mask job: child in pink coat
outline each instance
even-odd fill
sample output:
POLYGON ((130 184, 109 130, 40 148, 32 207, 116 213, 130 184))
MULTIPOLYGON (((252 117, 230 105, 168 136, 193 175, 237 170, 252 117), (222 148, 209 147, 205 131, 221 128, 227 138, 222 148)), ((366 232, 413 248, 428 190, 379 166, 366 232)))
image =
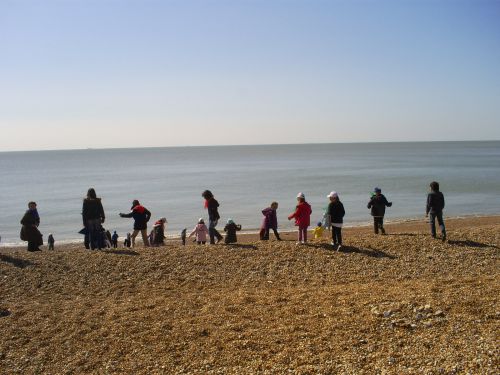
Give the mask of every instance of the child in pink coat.
POLYGON ((201 217, 198 221, 198 223, 193 230, 189 236, 190 237, 192 237, 192 235, 195 235, 196 240, 197 244, 205 244, 208 232, 208 229, 205 224, 203 219, 201 217))
POLYGON ((298 226, 298 240, 297 244, 305 244, 307 241, 307 230, 310 223, 310 216, 312 212, 311 206, 306 202, 304 194, 300 192, 297 196, 298 206, 297 204, 295 212, 288 216, 288 220, 295 218, 295 225, 298 226))

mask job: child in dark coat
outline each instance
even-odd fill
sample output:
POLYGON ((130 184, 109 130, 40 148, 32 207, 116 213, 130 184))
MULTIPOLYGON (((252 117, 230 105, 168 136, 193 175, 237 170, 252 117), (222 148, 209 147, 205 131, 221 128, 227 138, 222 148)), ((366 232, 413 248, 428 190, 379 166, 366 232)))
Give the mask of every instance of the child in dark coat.
POLYGON ((392 207, 392 202, 388 202, 385 196, 381 192, 381 190, 378 186, 374 188, 374 193, 368 203, 367 208, 371 210, 371 214, 374 220, 374 233, 378 234, 380 228, 382 235, 386 234, 385 230, 383 226, 383 220, 385 213, 385 207, 392 207))
POLYGON ((226 244, 235 243, 237 242, 237 237, 236 232, 241 230, 241 225, 236 225, 232 219, 228 219, 227 223, 224 229, 224 231, 228 233, 227 234, 225 238, 225 242, 226 244))
POLYGON ((49 233, 48 238, 47 237, 48 250, 54 250, 55 239, 54 238, 52 233, 49 233))
POLYGON ((38 229, 40 222, 40 217, 37 210, 37 206, 36 202, 28 202, 28 209, 25 213, 20 222, 22 226, 20 236, 22 241, 28 241, 28 251, 32 252, 35 251, 41 251, 39 246, 43 245, 42 235, 38 229))
POLYGON ((427 197, 426 214, 426 218, 429 214, 430 218, 430 222, 431 234, 434 239, 436 236, 436 231, 435 220, 437 219, 439 225, 441 230, 442 240, 443 242, 446 241, 446 232, 443 217, 443 210, 445 206, 445 202, 443 193, 439 189, 439 183, 434 181, 430 183, 430 192, 427 197))
POLYGON ((278 202, 272 202, 269 208, 265 208, 262 212, 264 218, 262 222, 260 233, 260 240, 269 240, 269 235, 270 229, 272 229, 277 240, 282 241, 277 230, 278 226, 276 209, 278 208, 278 202))
POLYGON ((332 228, 332 243, 331 243, 334 247, 337 246, 337 251, 340 251, 342 244, 342 237, 343 217, 345 216, 345 212, 344 207, 337 194, 334 190, 327 196, 330 200, 330 203, 328 207, 328 213, 330 221, 332 228))
POLYGON ((220 217, 218 210, 219 204, 210 190, 205 190, 202 194, 202 196, 205 200, 205 207, 208 211, 209 220, 209 224, 208 228, 209 230, 210 244, 215 244, 215 238, 217 238, 217 243, 221 241, 223 237, 216 229, 217 224, 220 217))

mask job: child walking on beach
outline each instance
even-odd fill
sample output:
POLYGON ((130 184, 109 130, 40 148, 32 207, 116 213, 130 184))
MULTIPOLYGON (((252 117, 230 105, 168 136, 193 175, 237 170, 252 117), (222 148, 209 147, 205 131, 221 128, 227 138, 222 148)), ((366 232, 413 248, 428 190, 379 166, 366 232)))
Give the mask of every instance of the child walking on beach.
POLYGON ((205 207, 208 211, 209 219, 209 227, 210 244, 215 244, 215 237, 217 237, 217 243, 221 241, 223 237, 216 229, 217 224, 220 217, 218 211, 219 203, 214 197, 210 190, 205 190, 202 194, 202 196, 205 200, 205 207))
POLYGON ((54 250, 55 239, 54 238, 52 233, 49 233, 47 240, 48 246, 48 250, 54 250))
POLYGON ((392 202, 388 202, 385 196, 381 193, 381 189, 379 187, 375 187, 373 193, 374 193, 368 203, 367 208, 370 209, 371 207, 371 214, 374 220, 374 233, 378 234, 380 228, 382 236, 386 234, 385 230, 383 226, 383 220, 385 213, 385 207, 392 207, 392 202))
POLYGON ((228 219, 224 231, 228 233, 227 234, 225 238, 225 244, 236 243, 237 241, 237 237, 236 232, 241 230, 241 225, 235 224, 233 220, 232 219, 228 219))
POLYGON ((269 208, 265 208, 262 212, 264 218, 262 222, 260 233, 260 240, 269 240, 269 235, 270 229, 272 229, 277 240, 282 241, 277 230, 278 226, 277 219, 277 214, 278 202, 272 202, 269 208))
POLYGON ((298 204, 294 213, 293 213, 288 216, 288 220, 295 218, 295 226, 298 226, 298 240, 297 245, 307 243, 307 230, 310 223, 310 216, 312 212, 311 206, 306 202, 304 193, 300 192, 297 197, 298 204))
POLYGON ((445 202, 443 193, 439 190, 439 183, 435 181, 430 183, 430 192, 427 197, 426 214, 426 218, 429 214, 430 217, 429 220, 432 238, 436 238, 436 231, 435 220, 437 219, 438 223, 440 227, 442 237, 441 238, 443 242, 446 241, 446 232, 443 217, 443 210, 445 206, 445 202))
POLYGON ((328 213, 330 221, 332 228, 332 241, 331 243, 334 247, 337 246, 337 251, 340 251, 342 244, 342 234, 343 218, 345 214, 344 207, 338 196, 337 192, 333 191, 327 196, 330 201, 328 208, 328 213))
POLYGON ((198 223, 194 228, 192 232, 190 233, 189 238, 195 235, 195 239, 198 245, 206 243, 207 233, 208 235, 209 231, 204 222, 203 218, 198 219, 198 223))

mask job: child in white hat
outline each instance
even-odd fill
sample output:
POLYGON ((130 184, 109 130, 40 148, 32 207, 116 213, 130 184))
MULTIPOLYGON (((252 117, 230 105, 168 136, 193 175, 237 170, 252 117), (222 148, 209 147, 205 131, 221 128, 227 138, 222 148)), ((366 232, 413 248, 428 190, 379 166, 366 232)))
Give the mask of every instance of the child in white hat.
POLYGON ((312 212, 311 206, 306 201, 304 193, 300 192, 297 196, 298 203, 295 212, 288 216, 288 220, 295 218, 295 224, 298 228, 298 240, 297 244, 303 244, 307 243, 307 231, 310 224, 310 216, 312 212))
POLYGON ((342 244, 342 234, 343 218, 345 214, 344 207, 338 196, 337 192, 333 191, 328 194, 328 197, 330 201, 328 208, 328 213, 330 221, 332 228, 332 246, 337 247, 337 251, 340 251, 342 244))
POLYGON ((195 234, 195 239, 198 245, 202 244, 206 244, 207 234, 208 236, 209 231, 205 223, 203 218, 199 218, 197 225, 194 228, 192 232, 190 233, 189 237, 191 237, 195 234))

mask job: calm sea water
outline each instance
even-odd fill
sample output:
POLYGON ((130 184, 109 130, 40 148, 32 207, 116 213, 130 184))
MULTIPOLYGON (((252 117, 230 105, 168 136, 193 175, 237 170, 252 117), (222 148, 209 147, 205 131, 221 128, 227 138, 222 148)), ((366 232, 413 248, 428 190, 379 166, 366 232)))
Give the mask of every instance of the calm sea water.
POLYGON ((128 212, 133 199, 139 199, 153 214, 154 218, 165 216, 168 220, 167 235, 178 235, 181 229, 194 227, 199 217, 208 218, 200 194, 205 189, 211 189, 220 203, 221 227, 227 218, 232 218, 247 230, 258 229, 262 216, 260 211, 275 200, 279 202, 278 218, 281 230, 293 227, 286 217, 295 208, 297 192, 304 192, 313 209, 312 221, 318 221, 328 201, 326 196, 332 189, 337 191, 346 208, 346 225, 356 225, 372 221, 366 205, 373 186, 380 186, 388 199, 394 203, 386 212, 387 221, 423 217, 428 186, 433 179, 439 181, 446 198, 445 216, 500 214, 500 141, 485 142, 455 142, 299 145, 206 147, 57 151, 0 153, 0 170, 1 174, 0 199, 2 210, 0 217, 1 245, 19 243, 20 220, 30 199, 37 201, 41 222, 40 229, 46 238, 50 231, 58 241, 83 240, 77 232, 82 228, 81 212, 82 200, 89 187, 94 187, 102 199, 107 217, 105 227, 110 230, 117 230, 121 238, 132 228, 132 220, 118 217, 118 212, 128 212))

